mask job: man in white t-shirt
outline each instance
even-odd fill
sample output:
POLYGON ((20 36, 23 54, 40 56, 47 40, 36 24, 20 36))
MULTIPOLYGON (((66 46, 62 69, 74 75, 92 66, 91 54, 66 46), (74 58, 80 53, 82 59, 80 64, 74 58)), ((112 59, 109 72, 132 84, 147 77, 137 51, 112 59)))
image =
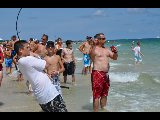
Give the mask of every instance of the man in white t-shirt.
POLYGON ((134 56, 135 54, 135 64, 142 62, 142 58, 141 55, 144 56, 140 51, 140 42, 137 42, 137 46, 133 48, 132 47, 132 51, 136 52, 135 53, 134 56))
POLYGON ((14 50, 15 50, 20 59, 18 61, 19 68, 22 73, 27 80, 31 83, 33 90, 34 94, 36 97, 43 111, 48 112, 67 112, 66 106, 61 96, 54 85, 52 84, 50 79, 46 73, 45 74, 44 69, 48 67, 49 65, 45 60, 39 59, 35 57, 31 56, 29 56, 30 54, 30 49, 29 44, 25 41, 17 41, 14 46, 14 50))

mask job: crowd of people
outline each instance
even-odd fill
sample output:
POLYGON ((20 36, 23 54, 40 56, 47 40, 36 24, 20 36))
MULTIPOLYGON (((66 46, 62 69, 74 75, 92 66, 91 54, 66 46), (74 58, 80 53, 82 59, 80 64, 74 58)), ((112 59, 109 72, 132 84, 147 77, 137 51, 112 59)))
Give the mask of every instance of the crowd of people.
MULTIPOLYGON (((76 85, 75 71, 76 67, 76 61, 71 39, 66 41, 66 47, 64 48, 62 39, 58 38, 55 42, 48 40, 48 35, 44 34, 42 37, 42 42, 38 41, 31 38, 27 41, 22 40, 18 40, 14 35, 11 40, 4 43, 0 50, 0 84, 1 86, 3 75, 2 68, 3 68, 2 64, 5 60, 6 70, 6 74, 8 75, 12 74, 12 63, 14 63, 15 68, 18 72, 18 81, 22 81, 24 78, 27 82, 27 85, 29 92, 34 94, 37 99, 39 104, 43 111, 50 112, 67 112, 67 108, 65 103, 63 99, 63 94, 61 88, 61 84, 59 76, 62 74, 64 78, 64 83, 68 82, 67 81, 67 76, 70 75, 72 76, 72 84, 76 85)), ((106 109, 107 103, 107 98, 109 90, 110 85, 110 81, 108 73, 110 67, 109 63, 109 59, 117 60, 118 56, 118 51, 116 47, 109 48, 105 47, 106 40, 106 36, 102 33, 97 33, 94 37, 86 36, 86 42, 80 45, 79 49, 83 54, 84 67, 82 71, 82 75, 91 74, 91 79, 93 95, 93 108, 95 112, 99 112, 99 106, 102 109, 106 109)))

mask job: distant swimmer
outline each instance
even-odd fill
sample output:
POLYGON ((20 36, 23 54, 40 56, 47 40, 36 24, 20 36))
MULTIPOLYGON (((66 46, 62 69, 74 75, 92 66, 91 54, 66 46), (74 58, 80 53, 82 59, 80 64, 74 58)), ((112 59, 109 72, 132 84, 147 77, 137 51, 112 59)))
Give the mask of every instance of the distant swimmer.
POLYGON ((139 41, 137 42, 137 46, 133 48, 132 46, 132 51, 136 52, 135 53, 134 56, 135 54, 135 64, 141 63, 142 61, 142 57, 140 56, 144 56, 140 51, 140 47, 141 45, 139 41))

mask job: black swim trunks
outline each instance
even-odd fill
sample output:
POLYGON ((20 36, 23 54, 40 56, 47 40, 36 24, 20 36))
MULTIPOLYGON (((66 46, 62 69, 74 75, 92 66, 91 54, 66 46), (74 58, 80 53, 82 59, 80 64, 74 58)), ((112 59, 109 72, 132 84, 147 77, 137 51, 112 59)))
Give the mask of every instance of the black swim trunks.
POLYGON ((66 108, 65 102, 63 100, 61 96, 62 95, 59 95, 57 96, 51 101, 46 104, 40 104, 41 107, 44 112, 68 112, 66 108))
POLYGON ((56 55, 59 55, 61 58, 62 53, 62 49, 58 49, 60 50, 57 50, 56 55))
POLYGON ((64 70, 63 75, 63 76, 72 75, 74 74, 75 70, 75 64, 73 60, 72 62, 68 63, 64 63, 65 72, 64 70))

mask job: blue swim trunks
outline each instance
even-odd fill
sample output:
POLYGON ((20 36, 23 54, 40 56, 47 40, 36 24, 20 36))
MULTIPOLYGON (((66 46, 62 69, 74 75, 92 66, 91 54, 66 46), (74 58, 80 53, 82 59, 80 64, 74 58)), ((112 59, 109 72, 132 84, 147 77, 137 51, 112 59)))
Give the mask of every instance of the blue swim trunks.
POLYGON ((135 62, 142 62, 142 58, 141 55, 135 55, 135 62))
POLYGON ((6 58, 5 61, 6 67, 12 67, 13 59, 11 58, 6 58))
POLYGON ((91 58, 89 54, 84 54, 83 61, 84 59, 84 66, 87 67, 91 66, 91 58))

